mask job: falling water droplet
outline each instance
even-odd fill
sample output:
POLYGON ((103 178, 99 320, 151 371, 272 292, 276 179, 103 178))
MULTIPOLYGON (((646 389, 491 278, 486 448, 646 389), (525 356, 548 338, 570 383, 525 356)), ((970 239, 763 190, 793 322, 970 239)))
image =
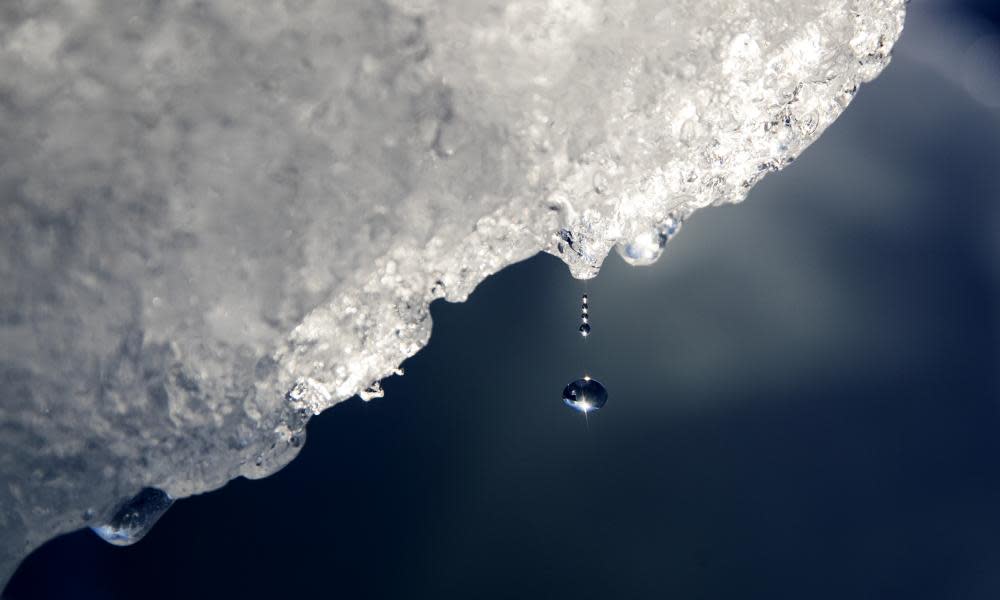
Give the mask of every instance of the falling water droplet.
POLYGON ((173 499, 166 493, 156 488, 145 488, 134 497, 123 504, 108 523, 91 528, 96 534, 109 543, 119 546, 126 546, 136 543, 146 535, 157 521, 173 503, 173 499))
POLYGON ((587 376, 572 382, 566 386, 563 392, 563 400, 566 405, 580 412, 587 413, 598 410, 604 406, 608 397, 607 389, 598 381, 587 376))
MULTIPOLYGON (((572 382, 563 389, 563 400, 566 405, 585 414, 602 408, 607 400, 607 392, 603 385, 587 375, 583 378, 572 382)), ((581 324, 578 329, 582 337, 586 337, 591 333, 591 327, 589 320, 589 301, 587 293, 581 296, 581 324)))

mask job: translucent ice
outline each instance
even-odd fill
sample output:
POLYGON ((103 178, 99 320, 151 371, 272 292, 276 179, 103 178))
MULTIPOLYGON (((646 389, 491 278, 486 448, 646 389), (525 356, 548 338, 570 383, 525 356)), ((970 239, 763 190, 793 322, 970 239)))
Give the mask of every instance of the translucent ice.
POLYGON ((593 277, 609 250, 707 205, 740 201, 759 178, 786 165, 839 115, 860 85, 883 69, 902 26, 904 0, 338 0, 334 2, 250 0, 179 1, 45 0, 4 4, 0 11, 0 343, 0 469, 0 582, 31 547, 60 532, 107 521, 124 501, 149 486, 179 498, 217 487, 236 476, 261 477, 281 467, 298 452, 309 416, 372 386, 428 341, 428 304, 437 297, 462 301, 485 276, 543 250, 562 257, 577 277, 593 277))

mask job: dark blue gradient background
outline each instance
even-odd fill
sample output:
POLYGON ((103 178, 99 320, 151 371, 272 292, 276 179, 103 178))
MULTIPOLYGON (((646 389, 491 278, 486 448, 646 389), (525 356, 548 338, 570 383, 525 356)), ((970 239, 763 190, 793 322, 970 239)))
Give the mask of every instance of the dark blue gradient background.
MULTIPOLYGON (((997 600, 1000 591, 1000 112, 975 101, 961 85, 913 57, 929 53, 926 27, 905 33, 892 65, 797 162, 759 185, 743 205, 703 211, 690 221, 655 267, 631 269, 613 255, 598 278, 583 285, 553 257, 539 256, 488 279, 465 304, 434 304, 434 337, 425 349, 405 364, 406 376, 385 381, 385 399, 345 402, 312 421, 301 457, 265 481, 235 481, 219 491, 178 502, 143 542, 129 548, 111 547, 86 530, 52 541, 25 560, 4 598, 635 598, 804 600, 925 599, 997 600), (609 387, 610 401, 588 424, 560 402, 561 388, 586 370, 609 387), (577 335, 579 294, 589 292, 594 333, 585 343, 577 335)), ((993 2, 944 5, 915 2, 910 17, 931 25, 939 15, 1000 17, 993 2)))

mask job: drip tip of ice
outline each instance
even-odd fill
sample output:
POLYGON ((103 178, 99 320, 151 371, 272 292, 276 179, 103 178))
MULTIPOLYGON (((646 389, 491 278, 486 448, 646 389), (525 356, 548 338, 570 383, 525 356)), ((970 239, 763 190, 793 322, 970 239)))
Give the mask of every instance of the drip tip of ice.
POLYGON ((113 545, 124 546, 134 544, 143 538, 173 503, 173 499, 163 491, 155 488, 145 488, 137 495, 121 505, 110 520, 105 524, 93 526, 92 530, 100 537, 113 545))

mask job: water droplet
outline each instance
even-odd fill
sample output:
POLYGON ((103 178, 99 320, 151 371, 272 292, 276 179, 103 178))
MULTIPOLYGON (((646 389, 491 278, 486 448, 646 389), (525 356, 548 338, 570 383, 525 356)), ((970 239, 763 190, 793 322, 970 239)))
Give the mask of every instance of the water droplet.
POLYGON ((581 300, 581 319, 582 323, 579 328, 579 331, 583 337, 587 337, 591 330, 589 323, 588 295, 583 293, 581 300))
POLYGON ((595 411, 603 407, 607 401, 608 395, 606 388, 596 380, 587 376, 572 382, 566 386, 563 392, 563 400, 566 405, 575 410, 585 413, 595 411))
POLYGON ((628 263, 634 266, 646 266, 655 263, 660 257, 667 242, 680 230, 681 222, 673 217, 669 217, 664 223, 653 230, 642 233, 627 243, 619 244, 616 248, 621 257, 628 263))
POLYGON ((156 488, 145 488, 134 497, 123 504, 116 512, 109 523, 91 528, 96 534, 109 543, 119 546, 127 546, 135 543, 144 537, 157 521, 173 503, 173 499, 166 493, 156 488))
POLYGON ((656 231, 651 231, 640 234, 627 243, 617 245, 618 252, 627 263, 636 266, 646 266, 654 263, 661 255, 666 241, 665 238, 656 231))

